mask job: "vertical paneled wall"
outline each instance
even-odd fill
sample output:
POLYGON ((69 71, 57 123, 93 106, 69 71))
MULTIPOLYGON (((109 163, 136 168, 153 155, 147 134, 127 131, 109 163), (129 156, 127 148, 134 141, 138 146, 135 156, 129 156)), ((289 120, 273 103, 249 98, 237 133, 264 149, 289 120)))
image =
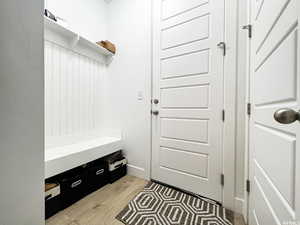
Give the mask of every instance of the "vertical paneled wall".
POLYGON ((105 64, 99 62, 60 46, 51 42, 45 41, 45 129, 46 137, 56 137, 69 135, 88 134, 96 129, 99 129, 101 122, 101 85, 106 73, 106 68, 105 64))

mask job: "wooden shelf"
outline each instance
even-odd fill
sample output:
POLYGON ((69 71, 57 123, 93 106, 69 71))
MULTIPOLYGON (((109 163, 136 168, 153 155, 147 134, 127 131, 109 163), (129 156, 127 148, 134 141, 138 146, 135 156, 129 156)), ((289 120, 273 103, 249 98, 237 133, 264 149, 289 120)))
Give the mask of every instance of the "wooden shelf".
POLYGON ((45 40, 50 41, 79 53, 91 58, 102 61, 103 56, 106 62, 111 62, 111 59, 114 54, 106 49, 91 41, 72 30, 63 26, 48 18, 44 16, 44 24, 45 34, 44 36, 45 40))

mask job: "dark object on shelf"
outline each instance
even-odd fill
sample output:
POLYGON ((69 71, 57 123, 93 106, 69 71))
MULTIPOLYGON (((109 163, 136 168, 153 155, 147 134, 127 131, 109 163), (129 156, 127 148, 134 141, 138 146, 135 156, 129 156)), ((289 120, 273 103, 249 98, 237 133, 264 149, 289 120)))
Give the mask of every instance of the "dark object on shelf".
POLYGON ((46 183, 45 186, 45 218, 47 219, 55 214, 60 211, 62 207, 61 202, 61 194, 60 185, 57 183, 46 183))
POLYGON ((56 16, 53 14, 47 9, 45 9, 44 14, 45 16, 54 21, 57 22, 56 16))
POLYGON ((85 167, 80 167, 73 169, 61 175, 60 181, 61 187, 62 206, 63 208, 64 209, 86 196, 87 180, 87 173, 85 167))
POLYGON ((102 47, 103 47, 114 54, 116 53, 116 48, 114 44, 107 40, 105 41, 95 42, 102 47))
POLYGON ((90 163, 87 169, 87 189, 87 194, 89 194, 99 189, 109 183, 108 176, 108 169, 106 163, 102 160, 101 159, 90 163))
POLYGON ((104 160, 106 163, 108 168, 109 178, 110 183, 112 183, 116 181, 127 174, 127 161, 125 157, 123 156, 122 151, 118 151, 118 152, 112 154, 104 158, 104 160))

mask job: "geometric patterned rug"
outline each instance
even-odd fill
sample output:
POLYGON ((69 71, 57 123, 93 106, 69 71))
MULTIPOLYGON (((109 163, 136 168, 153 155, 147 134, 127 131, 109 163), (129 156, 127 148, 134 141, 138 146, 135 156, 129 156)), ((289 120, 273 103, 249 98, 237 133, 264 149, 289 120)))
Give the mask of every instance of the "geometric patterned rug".
POLYGON ((227 210, 215 202, 203 198, 188 194, 160 184, 151 182, 142 191, 117 215, 116 219, 127 225, 233 225, 233 214, 231 211, 227 210))

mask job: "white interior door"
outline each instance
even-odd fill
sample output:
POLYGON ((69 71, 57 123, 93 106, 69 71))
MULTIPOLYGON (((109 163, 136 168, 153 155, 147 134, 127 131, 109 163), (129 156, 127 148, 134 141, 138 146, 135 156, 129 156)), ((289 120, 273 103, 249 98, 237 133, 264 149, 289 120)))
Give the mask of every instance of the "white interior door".
POLYGON ((300 4, 299 0, 278 0, 274 1, 252 0, 253 39, 252 43, 251 64, 252 70, 250 86, 252 107, 253 112, 250 121, 250 174, 251 184, 249 218, 249 225, 298 225, 300 221, 300 139, 300 123, 296 121, 288 124, 281 124, 275 120, 274 114, 278 109, 286 108, 277 117, 282 116, 282 122, 287 121, 288 117, 284 118, 284 113, 290 113, 290 119, 296 119, 297 113, 300 108, 299 42, 299 24, 300 4), (291 110, 295 110, 294 114, 291 110))
POLYGON ((153 57, 154 71, 153 96, 159 101, 153 103, 153 110, 160 113, 152 117, 153 142, 152 155, 152 178, 170 185, 220 201, 222 197, 222 188, 220 180, 222 172, 222 135, 223 123, 222 119, 223 101, 223 50, 217 47, 218 43, 223 41, 224 35, 224 0, 160 0, 154 2, 154 52, 153 57))

